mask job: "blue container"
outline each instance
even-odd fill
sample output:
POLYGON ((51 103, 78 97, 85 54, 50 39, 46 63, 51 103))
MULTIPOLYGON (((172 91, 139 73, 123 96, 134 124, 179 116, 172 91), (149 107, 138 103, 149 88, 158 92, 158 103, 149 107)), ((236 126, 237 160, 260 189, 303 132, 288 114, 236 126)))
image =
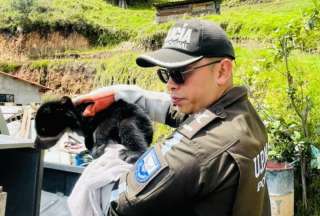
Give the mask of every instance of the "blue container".
POLYGON ((269 161, 267 164, 266 180, 267 180, 268 189, 270 197, 272 216, 294 216, 294 171, 293 166, 287 163, 281 163, 269 161))
POLYGON ((80 166, 85 162, 84 159, 83 154, 79 153, 81 154, 76 154, 74 160, 75 160, 75 164, 76 166, 80 166))

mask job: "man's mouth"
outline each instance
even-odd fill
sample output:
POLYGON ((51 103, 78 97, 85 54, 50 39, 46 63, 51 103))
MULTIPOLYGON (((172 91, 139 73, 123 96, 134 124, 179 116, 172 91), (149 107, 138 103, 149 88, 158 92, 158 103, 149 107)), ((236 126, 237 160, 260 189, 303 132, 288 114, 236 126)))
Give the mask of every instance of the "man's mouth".
POLYGON ((175 96, 171 97, 171 100, 174 105, 180 105, 181 103, 184 99, 185 98, 177 97, 173 97, 175 96))

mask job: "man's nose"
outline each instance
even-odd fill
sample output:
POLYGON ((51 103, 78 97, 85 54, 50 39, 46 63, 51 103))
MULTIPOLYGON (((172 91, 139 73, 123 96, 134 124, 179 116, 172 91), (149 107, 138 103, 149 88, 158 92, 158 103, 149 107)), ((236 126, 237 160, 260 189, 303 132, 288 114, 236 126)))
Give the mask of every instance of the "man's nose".
POLYGON ((168 91, 172 91, 177 89, 179 86, 178 84, 173 81, 171 77, 170 77, 167 83, 167 87, 168 91))

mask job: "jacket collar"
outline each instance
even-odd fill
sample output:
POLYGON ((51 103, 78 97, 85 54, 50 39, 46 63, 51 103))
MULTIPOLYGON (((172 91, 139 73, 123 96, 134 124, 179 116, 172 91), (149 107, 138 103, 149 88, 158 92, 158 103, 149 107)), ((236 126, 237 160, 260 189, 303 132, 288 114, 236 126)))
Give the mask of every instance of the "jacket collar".
POLYGON ((235 87, 231 89, 212 105, 208 108, 196 114, 194 114, 188 117, 185 121, 178 129, 179 132, 185 136, 190 139, 198 132, 204 127, 215 119, 217 118, 224 119, 228 116, 224 109, 237 101, 242 100, 247 98, 247 89, 244 87, 235 87))
POLYGON ((248 91, 246 87, 240 86, 238 87, 234 87, 224 94, 221 98, 208 108, 208 109, 213 110, 217 107, 225 108, 237 101, 243 99, 247 98, 247 93, 248 91))

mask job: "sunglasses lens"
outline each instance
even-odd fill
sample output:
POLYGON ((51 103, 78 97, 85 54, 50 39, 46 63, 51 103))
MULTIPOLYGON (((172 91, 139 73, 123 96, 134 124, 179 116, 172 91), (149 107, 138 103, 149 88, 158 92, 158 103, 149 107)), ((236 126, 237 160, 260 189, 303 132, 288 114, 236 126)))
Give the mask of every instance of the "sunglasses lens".
POLYGON ((168 70, 163 68, 159 68, 157 71, 158 76, 160 80, 164 83, 167 83, 169 80, 169 74, 168 70))
POLYGON ((183 84, 184 81, 183 76, 180 72, 181 71, 172 71, 170 74, 171 77, 173 81, 177 84, 183 84))
POLYGON ((165 68, 159 68, 157 71, 158 76, 160 80, 164 83, 167 83, 171 77, 173 81, 177 84, 183 84, 184 81, 183 76, 180 71, 181 70, 169 70, 165 68))

